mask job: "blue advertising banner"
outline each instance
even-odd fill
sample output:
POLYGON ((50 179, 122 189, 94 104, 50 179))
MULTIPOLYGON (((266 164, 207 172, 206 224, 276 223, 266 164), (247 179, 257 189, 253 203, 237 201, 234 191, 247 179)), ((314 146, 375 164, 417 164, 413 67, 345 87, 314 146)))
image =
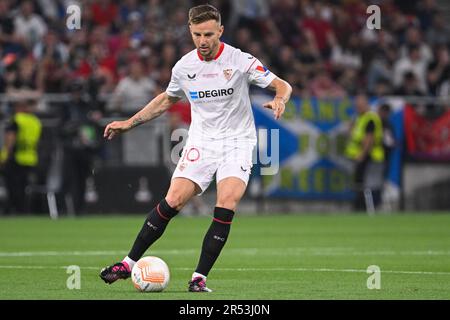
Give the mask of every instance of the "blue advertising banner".
MULTIPOLYGON (((316 200, 351 200, 353 196, 351 185, 352 177, 351 164, 344 154, 345 147, 350 127, 350 122, 355 114, 352 99, 340 99, 320 100, 316 98, 304 99, 293 97, 286 105, 286 110, 282 120, 274 120, 272 111, 260 107, 264 103, 272 98, 266 96, 257 96, 252 98, 254 103, 253 110, 257 130, 266 129, 268 135, 267 139, 259 139, 258 149, 264 148, 268 150, 258 150, 257 155, 266 152, 275 161, 272 135, 278 130, 279 140, 279 166, 276 174, 260 174, 265 165, 255 165, 255 173, 260 175, 265 196, 286 198, 298 198, 316 200)), ((393 184, 400 186, 400 152, 397 147, 393 152, 392 159, 395 163, 389 167, 388 175, 393 184)), ((395 108, 391 118, 397 138, 401 138, 402 132, 401 114, 402 108, 395 108)), ((372 99, 370 104, 377 105, 377 101, 372 99)), ((259 164, 265 161, 258 161, 259 164)))

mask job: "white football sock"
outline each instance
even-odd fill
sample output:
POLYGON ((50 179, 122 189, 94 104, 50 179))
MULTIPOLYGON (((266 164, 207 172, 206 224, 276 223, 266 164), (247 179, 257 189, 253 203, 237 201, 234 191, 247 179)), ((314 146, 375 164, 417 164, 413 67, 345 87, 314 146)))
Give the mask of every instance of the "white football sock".
POLYGON ((136 263, 137 262, 131 259, 127 256, 122 260, 122 261, 127 263, 130 268, 130 272, 131 271, 136 263))

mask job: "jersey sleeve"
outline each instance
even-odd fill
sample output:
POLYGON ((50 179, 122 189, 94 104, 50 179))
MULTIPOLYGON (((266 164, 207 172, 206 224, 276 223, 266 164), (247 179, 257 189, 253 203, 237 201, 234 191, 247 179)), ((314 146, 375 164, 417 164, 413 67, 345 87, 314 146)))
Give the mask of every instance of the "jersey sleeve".
POLYGON ((181 87, 181 83, 180 83, 177 65, 175 65, 172 69, 172 73, 170 82, 166 90, 166 92, 169 96, 174 97, 182 98, 184 97, 184 93, 181 87))
POLYGON ((274 74, 266 67, 256 58, 254 58, 249 61, 248 66, 246 72, 248 75, 249 82, 262 88, 266 88, 277 76, 274 74))

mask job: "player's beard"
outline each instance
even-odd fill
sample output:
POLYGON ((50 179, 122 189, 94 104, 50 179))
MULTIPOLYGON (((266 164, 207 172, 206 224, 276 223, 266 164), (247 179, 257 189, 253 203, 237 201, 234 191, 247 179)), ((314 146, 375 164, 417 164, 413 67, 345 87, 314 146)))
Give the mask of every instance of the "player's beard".
POLYGON ((209 58, 212 54, 212 50, 208 47, 205 48, 199 47, 199 51, 201 55, 205 58, 209 58))
POLYGON ((211 47, 205 47, 205 50, 201 51, 202 47, 199 47, 199 51, 203 58, 206 60, 212 59, 214 54, 217 50, 216 49, 220 46, 218 45, 214 46, 214 45, 211 47))

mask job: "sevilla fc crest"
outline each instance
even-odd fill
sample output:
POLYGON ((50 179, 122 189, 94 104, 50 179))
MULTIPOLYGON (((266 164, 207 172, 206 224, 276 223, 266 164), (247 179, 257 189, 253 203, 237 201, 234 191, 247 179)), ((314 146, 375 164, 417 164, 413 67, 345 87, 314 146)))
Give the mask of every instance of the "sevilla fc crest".
POLYGON ((232 69, 224 69, 223 71, 224 75, 227 80, 230 80, 232 76, 232 69))

